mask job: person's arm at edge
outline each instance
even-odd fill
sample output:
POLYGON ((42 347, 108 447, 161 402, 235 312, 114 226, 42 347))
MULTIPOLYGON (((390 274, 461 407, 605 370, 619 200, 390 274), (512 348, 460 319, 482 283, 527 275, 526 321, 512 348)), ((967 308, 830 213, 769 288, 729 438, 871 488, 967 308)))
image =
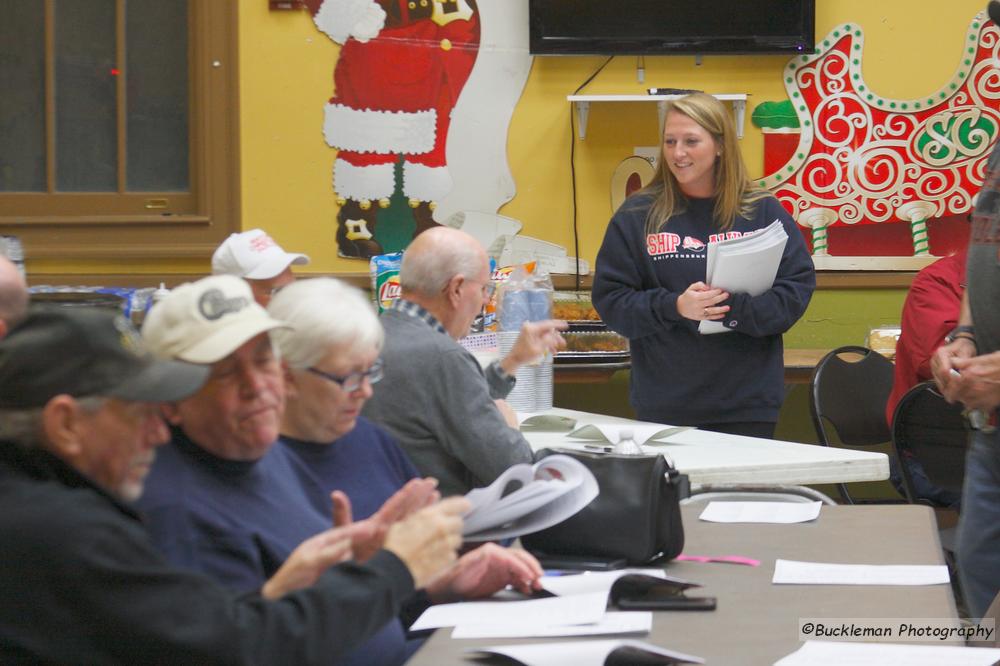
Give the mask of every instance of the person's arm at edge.
MULTIPOLYGON (((977 351, 974 342, 965 337, 960 337, 950 343, 940 347, 934 352, 931 361, 931 369, 934 379, 945 398, 953 403, 957 399, 958 377, 952 374, 954 358, 970 358, 976 355, 977 351)), ((963 295, 959 314, 958 325, 963 326, 974 326, 968 296, 968 290, 963 295)))
POLYGON ((958 318, 961 313, 961 295, 950 285, 940 278, 921 272, 915 278, 903 309, 903 319, 901 326, 909 340, 912 358, 916 364, 918 377, 922 379, 928 379, 932 376, 931 369, 931 360, 936 350, 945 343, 944 339, 958 324, 958 318), (958 306, 952 315, 951 309, 958 306))
POLYGON ((90 522, 94 529, 72 530, 86 546, 75 547, 54 571, 63 571, 74 580, 63 582, 87 613, 102 620, 93 629, 95 643, 120 662, 154 661, 164 663, 281 663, 324 664, 358 646, 398 613, 404 600, 414 593, 414 581, 405 564, 391 552, 381 551, 366 564, 346 563, 332 568, 312 587, 289 594, 273 602, 255 594, 238 596, 205 576, 180 570, 166 564, 145 540, 137 537, 138 525, 134 530, 90 522))

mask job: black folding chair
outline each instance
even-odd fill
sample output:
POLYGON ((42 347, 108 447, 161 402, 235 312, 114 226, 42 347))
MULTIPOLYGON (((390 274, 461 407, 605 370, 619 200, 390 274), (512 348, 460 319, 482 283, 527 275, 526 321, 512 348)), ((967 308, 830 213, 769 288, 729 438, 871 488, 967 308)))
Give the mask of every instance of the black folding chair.
MULTIPOLYGON (((826 446, 839 446, 871 448, 888 443, 891 438, 889 428, 885 420, 885 409, 893 384, 893 363, 880 354, 862 346, 843 346, 829 352, 816 366, 811 377, 810 408, 812 419, 820 443, 826 446)), ((856 503, 842 482, 836 485, 842 501, 849 504, 856 503)))
POLYGON ((914 386, 900 400, 893 415, 892 436, 893 446, 900 464, 905 495, 909 503, 923 503, 937 507, 950 507, 955 504, 941 499, 947 496, 960 497, 964 478, 965 459, 969 440, 969 428, 960 404, 949 404, 937 390, 934 382, 928 381, 914 386))
POLYGON ((956 601, 961 606, 965 601, 960 585, 955 564, 956 525, 958 518, 970 429, 960 404, 949 404, 937 390, 934 382, 928 381, 914 386, 900 400, 895 409, 892 424, 892 442, 900 468, 904 493, 909 502, 929 505, 934 508, 939 527, 939 537, 947 564, 952 573, 952 586, 956 601))

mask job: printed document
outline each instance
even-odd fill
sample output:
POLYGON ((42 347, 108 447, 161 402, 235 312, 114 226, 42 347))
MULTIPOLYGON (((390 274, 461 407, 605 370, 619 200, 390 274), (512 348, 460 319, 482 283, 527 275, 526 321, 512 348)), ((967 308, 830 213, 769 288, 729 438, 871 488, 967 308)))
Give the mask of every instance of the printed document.
POLYGON ((948 584, 950 580, 947 565, 873 565, 824 563, 793 561, 778 559, 775 564, 775 569, 772 581, 775 584, 807 584, 818 585, 823 584, 846 585, 925 585, 948 584))
POLYGON ((435 605, 428 608, 411 627, 412 631, 460 625, 522 626, 526 624, 549 625, 555 617, 563 624, 591 624, 599 621, 604 617, 607 604, 607 593, 595 593, 519 601, 470 601, 435 605))
POLYGON ((476 652, 506 656, 528 666, 603 666, 608 663, 633 664, 639 663, 647 665, 681 663, 704 664, 704 659, 694 656, 661 648, 645 642, 626 640, 613 640, 609 641, 580 641, 503 645, 471 649, 467 652, 476 652))
POLYGON ((819 641, 806 641, 801 648, 776 662, 774 666, 940 666, 946 664, 950 666, 989 666, 1000 660, 1000 648, 974 648, 947 646, 819 641))
POLYGON ((708 504, 699 517, 702 521, 724 523, 765 523, 786 524, 808 522, 818 518, 822 504, 818 501, 805 503, 779 502, 759 502, 713 501, 708 504))
POLYGON ((500 626, 481 624, 459 624, 453 629, 451 637, 455 639, 512 638, 532 638, 626 634, 647 634, 652 628, 652 611, 624 611, 622 612, 607 612, 602 619, 595 623, 578 625, 525 623, 500 626))

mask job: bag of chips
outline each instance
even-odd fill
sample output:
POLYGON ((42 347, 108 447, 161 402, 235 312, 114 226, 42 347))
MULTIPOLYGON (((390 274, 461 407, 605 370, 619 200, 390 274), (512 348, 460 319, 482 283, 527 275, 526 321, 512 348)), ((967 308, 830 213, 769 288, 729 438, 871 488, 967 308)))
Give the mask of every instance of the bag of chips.
POLYGON ((401 292, 399 280, 399 272, 401 267, 403 252, 398 252, 389 254, 373 256, 370 260, 370 273, 372 285, 372 293, 373 299, 380 313, 392 306, 393 302, 399 298, 401 292))

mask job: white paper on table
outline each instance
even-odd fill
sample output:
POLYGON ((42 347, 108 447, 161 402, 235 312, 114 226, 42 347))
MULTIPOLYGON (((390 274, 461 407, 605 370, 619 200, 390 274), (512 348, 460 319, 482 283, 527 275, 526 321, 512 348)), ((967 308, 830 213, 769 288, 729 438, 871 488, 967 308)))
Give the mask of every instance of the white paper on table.
POLYGON ((428 608, 410 628, 414 631, 467 624, 488 624, 496 627, 507 626, 521 626, 531 623, 542 625, 550 623, 555 616, 564 624, 592 624, 604 617, 607 604, 607 595, 599 593, 577 595, 520 601, 473 601, 434 605, 428 608))
POLYGON ((576 424, 576 419, 570 417, 553 414, 539 414, 528 412, 517 412, 517 418, 519 426, 523 429, 530 429, 536 431, 565 432, 575 429, 576 424))
POLYGON ((472 490, 465 496, 472 508, 464 515, 463 536, 466 541, 481 541, 511 538, 538 531, 559 523, 573 515, 596 498, 600 490, 596 480, 587 467, 573 458, 563 455, 550 455, 531 466, 525 463, 511 466, 489 486, 472 490), (521 485, 517 490, 504 494, 513 483, 521 485))
POLYGON ((1000 648, 974 648, 951 646, 840 642, 824 641, 806 641, 804 645, 795 652, 777 661, 774 666, 940 666, 944 664, 951 666, 990 666, 1000 659, 1000 648))
POLYGON ((703 521, 723 523, 765 523, 786 524, 806 522, 814 520, 819 516, 822 502, 817 501, 805 503, 781 502, 763 502, 713 501, 708 504, 699 517, 703 521))
POLYGON ((568 433, 567 437, 596 441, 608 442, 613 445, 620 441, 622 431, 631 431, 633 440, 638 444, 652 444, 656 440, 664 440, 671 436, 692 429, 687 426, 670 426, 654 424, 649 425, 621 423, 596 422, 588 424, 581 424, 574 430, 568 433))
MULTIPOLYGON (((562 596, 596 593, 603 593, 607 598, 614 583, 620 578, 627 575, 642 575, 676 584, 681 589, 700 586, 699 584, 666 575, 662 569, 629 568, 620 570, 605 572, 583 572, 579 574, 552 576, 543 576, 540 581, 543 589, 555 595, 562 596)), ((655 580, 650 582, 655 585, 655 580)))
POLYGON ((611 640, 607 641, 580 641, 503 645, 468 649, 470 653, 478 652, 501 655, 514 659, 527 666, 603 666, 609 655, 620 650, 623 661, 620 663, 632 663, 639 659, 629 660, 629 650, 633 655, 650 658, 658 656, 663 658, 662 662, 644 659, 640 662, 644 664, 665 663, 689 663, 704 664, 704 659, 694 656, 661 648, 645 642, 628 640, 611 640))
POLYGON ((524 623, 517 625, 500 626, 479 624, 459 624, 453 629, 451 637, 456 639, 546 637, 579 636, 621 634, 646 634, 652 629, 652 611, 624 611, 622 612, 607 612, 602 619, 595 623, 577 625, 524 623))
MULTIPOLYGON (((772 288, 787 241, 787 235, 781 222, 777 219, 765 229, 751 235, 708 244, 706 256, 706 282, 714 288, 720 288, 733 293, 747 293, 754 297, 772 288)), ((699 333, 704 334, 724 333, 730 331, 722 322, 704 320, 699 323, 699 333)))
POLYGON ((826 584, 849 585, 925 585, 948 584, 950 580, 947 565, 872 565, 821 563, 783 560, 777 559, 774 568, 773 584, 826 584))

